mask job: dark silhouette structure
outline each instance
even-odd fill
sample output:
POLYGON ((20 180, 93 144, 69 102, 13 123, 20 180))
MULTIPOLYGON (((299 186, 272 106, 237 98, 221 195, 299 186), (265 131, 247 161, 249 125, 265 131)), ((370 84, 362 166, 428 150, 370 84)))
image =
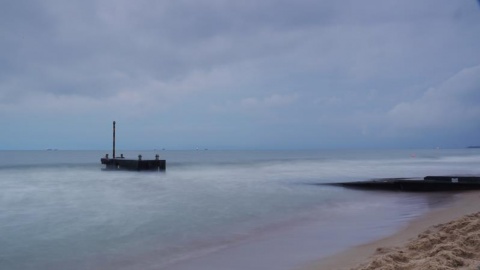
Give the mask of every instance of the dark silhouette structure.
POLYGON ((106 165, 105 170, 123 170, 146 171, 166 171, 166 160, 160 160, 158 154, 156 155, 154 160, 143 160, 141 155, 138 156, 138 159, 125 159, 122 153, 118 159, 116 156, 115 141, 116 123, 117 122, 113 121, 113 143, 112 158, 109 158, 109 156, 107 153, 104 158, 101 158, 101 164, 106 165))
POLYGON ((427 176, 423 178, 388 178, 376 179, 365 181, 331 183, 327 183, 327 185, 341 186, 349 188, 373 190, 411 191, 419 191, 423 192, 434 191, 448 191, 471 190, 480 190, 480 176, 473 176, 467 175, 465 176, 427 176))

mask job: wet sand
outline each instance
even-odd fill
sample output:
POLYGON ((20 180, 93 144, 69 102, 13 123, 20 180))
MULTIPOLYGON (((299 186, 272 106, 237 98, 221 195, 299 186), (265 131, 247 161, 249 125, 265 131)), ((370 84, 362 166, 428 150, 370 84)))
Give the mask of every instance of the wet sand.
POLYGON ((368 244, 358 246, 330 257, 325 258, 302 270, 330 270, 354 269, 359 270, 386 269, 479 269, 480 265, 480 191, 462 193, 451 206, 430 212, 411 222, 404 228, 393 235, 368 244))
POLYGON ((339 252, 355 245, 390 235, 410 222, 413 218, 420 216, 429 211, 450 205, 455 201, 456 195, 452 194, 426 194, 379 192, 364 192, 368 197, 360 196, 361 203, 355 200, 346 200, 330 207, 322 207, 316 210, 310 210, 289 220, 269 226, 242 236, 234 241, 225 243, 224 245, 200 246, 191 253, 185 253, 177 259, 163 264, 160 268, 171 270, 198 270, 227 269, 231 270, 250 269, 289 270, 296 269, 316 260, 339 252))

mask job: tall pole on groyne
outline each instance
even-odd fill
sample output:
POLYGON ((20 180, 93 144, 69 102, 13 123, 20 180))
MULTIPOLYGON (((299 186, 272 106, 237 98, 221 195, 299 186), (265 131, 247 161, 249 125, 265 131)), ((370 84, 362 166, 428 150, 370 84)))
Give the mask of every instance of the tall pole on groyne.
POLYGON ((116 124, 114 120, 113 122, 113 158, 115 158, 115 124, 116 124))

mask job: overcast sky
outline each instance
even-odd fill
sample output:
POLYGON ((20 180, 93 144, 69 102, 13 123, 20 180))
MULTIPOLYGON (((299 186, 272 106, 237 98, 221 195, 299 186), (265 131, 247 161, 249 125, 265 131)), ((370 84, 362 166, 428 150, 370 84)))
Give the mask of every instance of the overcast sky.
POLYGON ((112 120, 117 120, 117 147, 124 149, 190 149, 194 148, 225 149, 307 149, 340 148, 447 148, 480 145, 480 6, 476 0, 246 0, 239 1, 225 0, 5 0, 0 3, 0 149, 110 149, 112 120))

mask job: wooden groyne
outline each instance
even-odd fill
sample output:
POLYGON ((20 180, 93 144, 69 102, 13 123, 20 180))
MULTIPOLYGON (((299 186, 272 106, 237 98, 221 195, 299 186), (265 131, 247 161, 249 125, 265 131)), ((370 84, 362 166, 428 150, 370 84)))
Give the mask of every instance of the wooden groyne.
POLYGON ((146 171, 166 171, 166 160, 161 160, 158 154, 156 155, 154 160, 146 160, 142 159, 142 155, 138 155, 138 159, 126 159, 122 153, 120 157, 116 157, 115 140, 116 127, 116 123, 117 122, 113 121, 113 144, 112 155, 111 159, 107 153, 105 157, 101 158, 101 164, 106 165, 105 169, 110 170, 123 170, 146 171))
POLYGON ((451 191, 474 190, 480 190, 480 176, 451 175, 449 176, 427 176, 423 178, 388 178, 376 179, 365 181, 330 183, 325 184, 328 185, 341 186, 349 188, 373 190, 384 190, 407 191, 420 191, 424 192, 431 191, 451 191))

